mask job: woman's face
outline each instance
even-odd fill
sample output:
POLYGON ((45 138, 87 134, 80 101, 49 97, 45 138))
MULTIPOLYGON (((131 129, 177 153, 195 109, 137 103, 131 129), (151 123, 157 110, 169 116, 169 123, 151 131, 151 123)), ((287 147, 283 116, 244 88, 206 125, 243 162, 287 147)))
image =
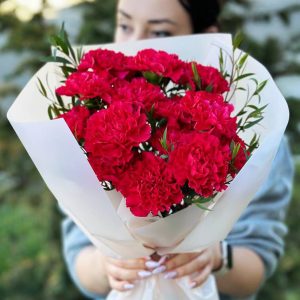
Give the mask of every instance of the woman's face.
POLYGON ((117 24, 115 34, 115 42, 129 41, 152 38, 161 37, 184 35, 193 33, 191 21, 189 15, 179 2, 178 0, 119 0, 117 8, 117 24))

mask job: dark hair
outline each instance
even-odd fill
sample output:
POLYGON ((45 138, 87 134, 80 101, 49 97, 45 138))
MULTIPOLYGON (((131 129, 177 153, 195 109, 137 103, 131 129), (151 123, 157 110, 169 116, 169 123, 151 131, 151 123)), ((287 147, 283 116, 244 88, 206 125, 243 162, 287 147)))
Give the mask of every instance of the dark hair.
POLYGON ((192 22, 193 28, 193 33, 199 33, 203 32, 207 28, 213 25, 218 25, 218 17, 221 9, 220 4, 218 0, 208 0, 204 1, 198 0, 179 0, 180 4, 184 7, 189 14, 192 22))

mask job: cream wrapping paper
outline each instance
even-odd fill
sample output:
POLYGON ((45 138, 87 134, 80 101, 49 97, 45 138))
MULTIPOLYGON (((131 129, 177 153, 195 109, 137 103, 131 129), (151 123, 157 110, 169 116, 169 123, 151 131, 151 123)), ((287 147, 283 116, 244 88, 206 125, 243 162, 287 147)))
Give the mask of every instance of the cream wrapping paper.
MULTIPOLYGON (((47 112, 48 102, 39 92, 37 86, 37 76, 43 81, 48 75, 48 81, 52 91, 60 84, 53 64, 47 64, 38 71, 24 88, 6 115, 47 185, 66 212, 100 250, 106 255, 121 258, 134 258, 149 255, 155 251, 162 255, 169 253, 194 252, 202 249, 225 238, 243 211, 267 177, 288 121, 288 110, 286 102, 266 69, 253 58, 249 56, 245 73, 253 72, 258 81, 268 79, 268 83, 261 94, 261 105, 268 104, 263 121, 241 137, 249 141, 254 130, 260 135, 260 144, 246 164, 229 186, 210 207, 212 211, 208 212, 192 206, 166 218, 137 218, 132 216, 121 200, 122 196, 115 191, 109 192, 104 191, 80 147, 63 119, 49 120, 47 112)), ((100 47, 123 52, 128 55, 135 54, 139 49, 150 48, 158 49, 178 54, 183 60, 196 60, 201 63, 218 67, 218 55, 220 46, 227 52, 231 52, 231 36, 224 34, 206 34, 141 41, 126 43, 93 46, 85 47, 85 50, 100 47)), ((139 283, 132 291, 124 293, 111 292, 107 299, 197 299, 218 300, 218 295, 212 275, 203 287, 191 290, 188 286, 185 278, 181 280, 166 280, 161 276, 156 275, 139 283)), ((245 95, 236 93, 234 100, 237 108, 245 101, 245 95)), ((246 79, 241 82, 246 87, 251 84, 246 79)))

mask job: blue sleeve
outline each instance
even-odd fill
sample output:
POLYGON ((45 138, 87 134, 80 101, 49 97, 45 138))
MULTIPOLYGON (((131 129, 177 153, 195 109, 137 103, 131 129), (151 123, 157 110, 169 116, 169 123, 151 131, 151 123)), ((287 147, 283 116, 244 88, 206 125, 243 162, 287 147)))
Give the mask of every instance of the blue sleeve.
POLYGON ((287 232, 287 228, 284 222, 291 195, 294 170, 292 158, 285 137, 282 141, 273 163, 269 177, 260 189, 243 214, 237 222, 228 236, 227 240, 231 245, 244 246, 256 252, 263 260, 265 267, 265 278, 270 277, 276 268, 278 260, 284 251, 284 237, 287 232))
POLYGON ((90 240, 86 236, 70 218, 66 217, 62 224, 62 229, 63 251, 64 259, 66 263, 68 271, 73 281, 82 294, 88 298, 92 299, 103 300, 106 296, 102 295, 94 294, 86 290, 80 283, 78 279, 76 274, 75 267, 76 258, 80 251, 84 248, 91 245, 90 240))

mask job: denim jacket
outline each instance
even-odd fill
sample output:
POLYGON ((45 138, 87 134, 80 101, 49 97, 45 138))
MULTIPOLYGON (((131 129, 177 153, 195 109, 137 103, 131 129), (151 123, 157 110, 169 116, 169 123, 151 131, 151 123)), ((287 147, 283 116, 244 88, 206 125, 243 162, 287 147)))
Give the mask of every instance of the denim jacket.
MULTIPOLYGON (((283 255, 284 249, 284 241, 283 239, 287 232, 287 228, 284 222, 292 191, 293 167, 293 163, 286 140, 283 139, 276 156, 269 176, 247 208, 236 223, 226 239, 232 246, 242 246, 252 250, 260 256, 265 266, 265 279, 269 278, 273 273, 277 265, 279 258, 283 255)), ((63 251, 68 270, 72 279, 81 292, 88 298, 95 299, 105 299, 105 295, 95 295, 86 290, 80 285, 75 272, 75 260, 78 253, 85 247, 91 244, 89 240, 73 222, 67 216, 62 223, 63 243, 63 251)), ((235 298, 220 294, 220 300, 255 300, 256 294, 246 298, 235 298)))

